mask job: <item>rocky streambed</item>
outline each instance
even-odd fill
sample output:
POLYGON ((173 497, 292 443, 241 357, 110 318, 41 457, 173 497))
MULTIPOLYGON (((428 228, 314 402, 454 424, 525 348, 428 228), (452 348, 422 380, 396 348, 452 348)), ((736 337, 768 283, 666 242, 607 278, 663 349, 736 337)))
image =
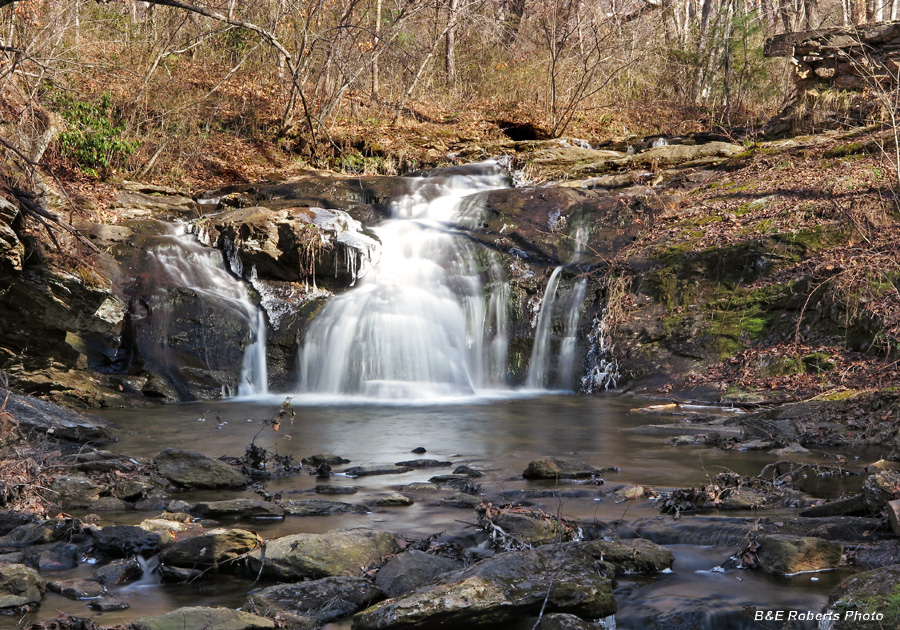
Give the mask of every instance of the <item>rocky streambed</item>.
POLYGON ((6 445, 43 466, 4 476, 6 504, 0 535, 2 627, 71 628, 463 628, 655 628, 788 627, 817 627, 817 622, 796 615, 829 612, 842 618, 835 628, 877 628, 845 619, 848 613, 892 615, 899 548, 892 502, 900 473, 872 451, 806 451, 799 447, 777 449, 752 432, 758 414, 687 405, 659 405, 647 400, 547 396, 452 406, 294 406, 276 401, 210 403, 110 413, 115 426, 22 398, 10 399, 30 440, 6 445), (119 442, 99 444, 115 434, 119 442), (22 413, 30 405, 41 413, 22 413))

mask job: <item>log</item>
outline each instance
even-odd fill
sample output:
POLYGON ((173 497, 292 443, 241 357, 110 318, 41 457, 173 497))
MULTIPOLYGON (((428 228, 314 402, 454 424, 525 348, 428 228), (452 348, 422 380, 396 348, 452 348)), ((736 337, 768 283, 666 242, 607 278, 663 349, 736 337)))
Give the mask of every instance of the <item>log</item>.
POLYGON ((900 21, 882 22, 846 27, 837 27, 792 33, 785 33, 768 38, 764 45, 764 57, 789 57, 793 55, 794 47, 803 42, 810 40, 815 40, 836 48, 844 48, 862 45, 877 46, 900 39, 900 21))

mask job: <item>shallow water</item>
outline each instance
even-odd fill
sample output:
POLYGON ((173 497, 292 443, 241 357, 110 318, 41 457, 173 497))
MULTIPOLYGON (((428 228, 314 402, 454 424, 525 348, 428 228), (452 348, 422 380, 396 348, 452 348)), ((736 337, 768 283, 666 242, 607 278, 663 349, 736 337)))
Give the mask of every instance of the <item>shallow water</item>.
MULTIPOLYGON (((351 460, 351 465, 395 462, 420 457, 451 461, 452 467, 421 469, 401 474, 351 478, 336 474, 330 483, 357 487, 358 494, 322 498, 365 504, 404 485, 449 472, 463 462, 487 472, 481 481, 484 498, 500 503, 502 492, 558 486, 561 490, 582 490, 584 496, 533 500, 535 506, 584 521, 625 521, 659 514, 651 500, 622 501, 611 493, 617 488, 637 484, 662 489, 700 484, 724 469, 754 475, 778 457, 767 453, 726 451, 697 447, 672 447, 665 442, 666 430, 646 428, 673 420, 632 411, 651 402, 627 397, 542 396, 423 406, 304 404, 294 398, 295 419, 274 432, 268 422, 278 410, 282 399, 270 397, 262 401, 238 400, 106 412, 102 415, 117 423, 119 440, 111 449, 147 460, 165 446, 186 448, 214 456, 239 456, 251 441, 280 454, 300 457, 329 451, 351 460), (618 466, 622 470, 605 475, 606 484, 531 482, 520 477, 529 460, 548 455, 579 458, 599 467, 618 466), (425 447, 426 455, 411 454, 415 447, 425 447)), ((673 545, 677 560, 673 573, 619 582, 619 630, 650 627, 648 621, 674 609, 704 621, 695 627, 722 628, 760 627, 740 614, 747 605, 767 609, 820 609, 843 572, 778 578, 732 568, 729 558, 736 550, 726 545, 697 545, 673 545), (715 566, 725 566, 726 572, 711 572, 715 566)), ((368 514, 250 521, 242 524, 268 538, 294 533, 322 532, 337 528, 366 527, 394 531, 414 539, 443 531, 443 537, 474 548, 484 541, 473 525, 473 510, 433 506, 445 494, 406 492, 417 501, 411 507, 375 508, 368 514)), ((251 587, 248 581, 227 577, 188 586, 121 587, 110 595, 128 597, 131 609, 98 616, 98 623, 125 623, 139 616, 162 613, 184 605, 240 606, 251 587)), ((266 483, 268 492, 282 492, 285 498, 314 497, 315 478, 307 473, 266 483)), ((61 613, 95 616, 84 604, 49 594, 36 617, 54 617, 61 613)), ((186 492, 180 497, 188 501, 255 495, 251 492, 186 492)), ((151 513, 102 514, 109 521, 137 522, 151 513)), ((829 485, 831 494, 841 489, 841 481, 829 485)), ((83 566, 71 573, 89 574, 89 568, 83 566)), ((803 461, 827 461, 810 454, 803 461)), ((331 628, 349 628, 348 622, 331 628)))

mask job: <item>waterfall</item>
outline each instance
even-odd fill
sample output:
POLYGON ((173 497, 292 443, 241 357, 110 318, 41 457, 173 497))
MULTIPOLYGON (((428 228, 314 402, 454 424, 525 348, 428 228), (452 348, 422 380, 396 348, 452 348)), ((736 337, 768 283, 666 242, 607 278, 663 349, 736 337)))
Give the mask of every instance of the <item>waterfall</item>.
POLYGON ((540 308, 526 382, 526 387, 530 389, 546 389, 554 386, 558 389, 572 389, 578 325, 580 320, 580 308, 585 296, 587 282, 585 278, 579 278, 569 293, 564 299, 559 296, 559 278, 565 266, 557 266, 551 274, 540 308), (552 332, 554 323, 561 319, 562 335, 555 339, 552 332), (555 355, 559 361, 554 368, 552 361, 555 355), (558 352, 553 353, 555 344, 558 352))
POLYGON ((310 324, 299 354, 301 393, 386 399, 423 400, 471 395, 504 381, 506 368, 506 300, 509 291, 493 253, 454 232, 464 207, 472 202, 472 194, 507 186, 508 178, 496 162, 433 173, 429 176, 409 178, 409 193, 398 198, 391 207, 391 218, 374 230, 382 243, 382 259, 349 291, 330 300, 310 324))
MULTIPOLYGON (((151 265, 156 268, 158 289, 156 298, 158 303, 171 298, 159 294, 171 292, 171 287, 188 290, 203 296, 221 308, 237 316, 246 323, 249 333, 249 342, 245 345, 237 393, 242 396, 267 394, 267 379, 265 353, 266 341, 266 323, 264 314, 251 299, 245 284, 226 269, 221 251, 203 246, 194 235, 185 232, 181 226, 170 226, 170 233, 159 246, 149 253, 151 265)), ((166 347, 172 341, 168 338, 169 322, 164 320, 157 323, 159 348, 157 354, 162 356, 161 362, 166 363, 166 347)), ((210 346, 215 343, 216 331, 210 330, 210 346)))

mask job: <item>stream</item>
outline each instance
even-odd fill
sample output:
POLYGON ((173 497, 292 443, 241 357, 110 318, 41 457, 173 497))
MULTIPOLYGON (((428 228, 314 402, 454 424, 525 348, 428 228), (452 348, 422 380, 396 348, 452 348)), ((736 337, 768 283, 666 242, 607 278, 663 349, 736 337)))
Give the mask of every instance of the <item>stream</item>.
MULTIPOLYGON (((660 490, 699 484, 722 470, 756 475, 773 457, 761 451, 740 452, 667 445, 661 418, 632 410, 653 401, 625 397, 542 395, 453 405, 298 405, 296 418, 275 433, 267 422, 280 407, 276 401, 226 401, 107 412, 102 414, 120 427, 114 450, 138 458, 151 458, 164 446, 179 445, 213 456, 240 455, 251 440, 275 453, 299 457, 329 451, 351 460, 351 465, 394 462, 414 458, 412 448, 425 447, 425 457, 452 462, 452 467, 421 469, 401 474, 350 478, 336 474, 330 483, 357 487, 358 493, 338 498, 361 505, 464 463, 485 471, 480 495, 496 503, 522 490, 558 489, 580 495, 528 500, 536 507, 588 523, 661 518, 653 500, 623 501, 612 492, 637 483, 660 490), (530 460, 547 455, 575 457, 601 467, 618 466, 621 471, 607 474, 604 485, 527 481, 520 475, 530 460)), ((748 605, 762 609, 821 610, 830 591, 847 575, 847 570, 781 577, 733 568, 734 542, 722 538, 715 524, 688 540, 664 540, 676 555, 673 573, 619 579, 616 595, 619 606, 616 628, 631 630, 648 628, 652 619, 676 613, 684 621, 677 628, 759 628, 743 611, 748 605)), ((403 491, 417 502, 409 507, 373 507, 368 514, 319 517, 292 517, 276 520, 229 521, 224 525, 247 527, 268 538, 303 532, 318 533, 341 528, 364 527, 397 532, 413 540, 441 532, 441 540, 457 542, 473 550, 484 550, 485 536, 474 529, 474 511, 435 505, 444 494, 403 491)), ((189 585, 162 585, 153 580, 112 588, 111 596, 124 598, 132 608, 103 614, 96 620, 108 625, 189 605, 241 607, 252 587, 248 580, 221 575, 189 585)), ((315 477, 304 473, 267 482, 266 489, 291 498, 314 498, 315 477)), ((87 613, 85 606, 49 592, 35 618, 51 618, 61 611, 87 613)), ((187 491, 176 497, 188 501, 256 496, 250 490, 242 492, 187 491)), ((102 513, 103 522, 137 523, 155 513, 102 513)), ((774 516, 796 512, 770 510, 763 513, 726 513, 732 517, 774 516)), ((90 574, 89 564, 59 577, 90 574)), ((328 626, 333 630, 349 628, 349 621, 328 626)), ((829 489, 840 492, 840 481, 829 489)))

